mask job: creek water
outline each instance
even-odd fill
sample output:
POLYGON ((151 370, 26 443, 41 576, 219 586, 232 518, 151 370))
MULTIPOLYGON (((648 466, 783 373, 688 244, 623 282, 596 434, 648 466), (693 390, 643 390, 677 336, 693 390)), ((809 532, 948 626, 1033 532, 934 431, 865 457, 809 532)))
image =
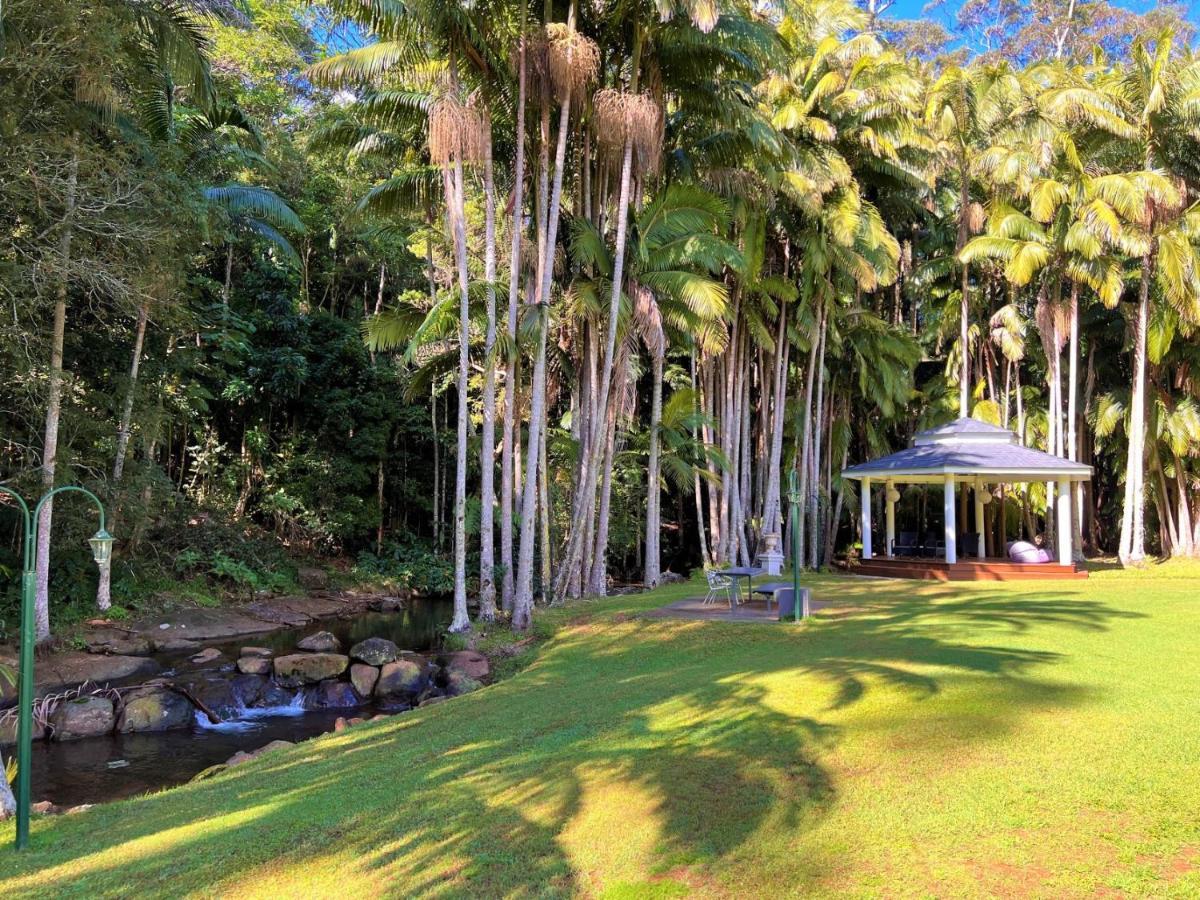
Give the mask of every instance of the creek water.
MULTIPOLYGON (((200 713, 191 728, 153 733, 116 734, 67 742, 37 741, 33 745, 32 792, 34 801, 48 800, 62 807, 115 800, 185 783, 205 768, 223 762, 239 750, 251 751, 277 739, 296 742, 330 731, 338 716, 371 716, 375 711, 370 705, 351 710, 306 710, 296 702, 288 706, 244 710, 235 718, 214 726, 200 713)), ((280 654, 292 651, 298 639, 321 629, 337 635, 344 649, 369 637, 384 637, 402 649, 423 652, 436 651, 439 637, 451 619, 450 601, 442 599, 412 600, 404 610, 393 613, 367 613, 350 619, 320 620, 300 629, 283 629, 222 644, 212 644, 234 659, 240 646, 265 646, 280 654)), ((175 666, 196 670, 186 664, 187 654, 158 657, 169 673, 175 666)))

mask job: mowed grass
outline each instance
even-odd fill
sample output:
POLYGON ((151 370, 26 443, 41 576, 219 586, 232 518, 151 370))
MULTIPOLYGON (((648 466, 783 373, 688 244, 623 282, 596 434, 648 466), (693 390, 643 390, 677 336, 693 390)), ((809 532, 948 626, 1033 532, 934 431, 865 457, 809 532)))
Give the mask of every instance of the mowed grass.
POLYGON ((35 819, 32 850, 17 856, 9 847, 13 825, 0 829, 0 896, 601 896, 1200 896, 1200 568, 1167 565, 1136 574, 1100 570, 1087 582, 971 586, 823 577, 808 580, 817 596, 835 604, 804 626, 647 620, 636 613, 701 590, 696 583, 554 611, 540 620, 547 639, 519 675, 470 696, 296 746, 207 781, 65 817, 35 819))

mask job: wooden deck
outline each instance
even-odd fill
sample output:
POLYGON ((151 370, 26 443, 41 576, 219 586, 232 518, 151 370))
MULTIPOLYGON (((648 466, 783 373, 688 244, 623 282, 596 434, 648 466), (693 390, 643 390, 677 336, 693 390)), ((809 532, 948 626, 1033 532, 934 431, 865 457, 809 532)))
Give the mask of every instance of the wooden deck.
POLYGON ((848 569, 851 574, 876 577, 947 581, 1079 580, 1088 578, 1088 572, 1074 565, 1065 566, 1055 563, 1025 564, 997 558, 961 560, 953 564, 934 558, 892 557, 875 557, 869 560, 862 560, 848 569))

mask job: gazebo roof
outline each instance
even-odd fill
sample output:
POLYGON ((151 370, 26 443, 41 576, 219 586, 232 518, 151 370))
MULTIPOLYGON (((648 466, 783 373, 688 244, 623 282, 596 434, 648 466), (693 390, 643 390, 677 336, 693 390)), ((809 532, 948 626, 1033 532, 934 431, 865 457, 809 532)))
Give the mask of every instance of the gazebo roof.
POLYGON ((989 477, 993 479, 1013 482, 1034 481, 1077 481, 1090 479, 1092 467, 1020 445, 1015 434, 1009 430, 968 418, 961 418, 947 424, 920 432, 915 436, 911 447, 878 459, 849 467, 843 471, 843 477, 851 479, 877 478, 910 482, 940 482, 948 475, 970 478, 989 477))

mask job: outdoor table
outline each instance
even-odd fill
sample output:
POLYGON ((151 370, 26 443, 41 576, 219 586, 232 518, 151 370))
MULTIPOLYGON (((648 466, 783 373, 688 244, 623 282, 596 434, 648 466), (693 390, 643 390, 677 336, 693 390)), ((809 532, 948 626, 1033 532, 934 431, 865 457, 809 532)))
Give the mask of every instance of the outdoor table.
POLYGON ((739 598, 738 602, 742 602, 740 598, 740 588, 737 587, 738 583, 737 579, 746 578, 747 582, 747 598, 752 590, 752 578, 763 573, 765 569, 758 567, 730 567, 719 571, 718 569, 717 574, 733 579, 739 598))

